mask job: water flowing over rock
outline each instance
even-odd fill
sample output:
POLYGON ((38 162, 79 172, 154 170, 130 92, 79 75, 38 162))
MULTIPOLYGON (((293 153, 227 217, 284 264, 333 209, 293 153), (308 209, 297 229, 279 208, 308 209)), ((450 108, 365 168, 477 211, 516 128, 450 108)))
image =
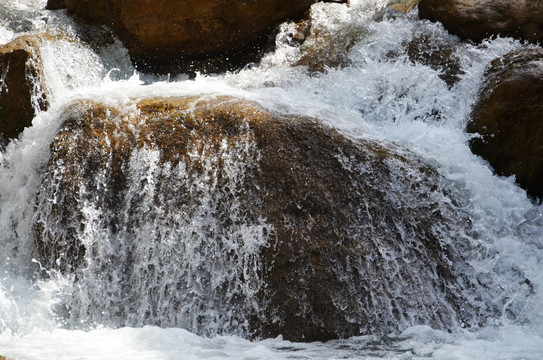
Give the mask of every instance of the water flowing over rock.
POLYGON ((251 337, 274 337, 282 334, 286 339, 309 341, 400 330, 414 324, 427 324, 440 328, 453 328, 462 322, 467 326, 480 324, 503 307, 493 302, 492 277, 487 275, 483 293, 470 274, 470 221, 447 191, 448 185, 431 168, 400 147, 367 139, 351 139, 313 119, 273 114, 248 101, 222 97, 209 97, 146 99, 121 104, 78 101, 65 109, 62 126, 51 146, 52 154, 39 191, 34 219, 34 231, 43 266, 74 275, 74 288, 66 300, 67 323, 73 326, 98 323, 107 326, 139 326, 146 324, 183 327, 200 334, 228 333, 251 337))
MULTIPOLYGON (((307 67, 309 73, 323 73, 329 70, 348 67, 352 62, 348 55, 355 44, 371 32, 368 28, 368 24, 354 20, 353 15, 348 6, 337 4, 332 5, 320 3, 312 6, 307 17, 289 28, 287 32, 289 43, 299 45, 300 55, 294 65, 307 67), (323 18, 328 20, 323 22, 323 18)), ((386 7, 379 11, 373 16, 374 20, 381 20, 398 17, 409 13, 417 4, 419 0, 396 0, 389 3, 386 7)))
POLYGON ((295 65, 306 66, 311 73, 320 72, 325 72, 329 69, 334 68, 342 68, 348 66, 351 62, 348 56, 350 50, 359 38, 369 31, 366 26, 358 23, 349 21, 352 15, 348 13, 348 9, 345 5, 337 4, 331 5, 319 3, 313 6, 305 21, 299 22, 296 27, 296 31, 292 35, 292 41, 300 44, 300 56, 295 65), (334 26, 329 28, 329 24, 324 24, 318 19, 325 17, 334 17, 334 26))
POLYGON ((449 87, 454 86, 460 79, 460 75, 464 74, 461 69, 459 57, 455 53, 458 43, 454 42, 449 39, 444 40, 430 35, 415 36, 410 42, 406 44, 407 50, 407 54, 412 62, 426 65, 431 67, 436 70, 440 71, 439 77, 446 82, 449 87))
POLYGON ((376 21, 381 21, 387 19, 394 19, 405 15, 411 12, 413 8, 417 6, 419 0, 391 0, 384 8, 374 15, 373 19, 376 21))
POLYGON ((289 18, 294 19, 301 17, 316 0, 270 0, 248 1, 231 0, 227 1, 205 0, 169 0, 153 2, 142 0, 125 1, 117 0, 67 0, 67 10, 80 18, 112 27, 127 47, 132 58, 141 70, 162 71, 170 70, 181 64, 186 64, 203 58, 212 63, 222 64, 244 62, 258 51, 267 42, 273 28, 289 18))
POLYGON ((543 57, 543 48, 533 48, 513 52, 492 62, 485 75, 485 81, 481 91, 480 98, 474 108, 471 121, 466 128, 468 132, 477 133, 482 136, 473 139, 470 144, 473 152, 481 156, 489 162, 499 175, 511 176, 515 175, 517 183, 525 189, 531 196, 543 198, 543 57))
POLYGON ((419 14, 421 18, 441 22, 451 32, 463 38, 479 42, 491 36, 509 36, 534 42, 539 42, 543 40, 543 3, 539 0, 525 0, 521 1, 499 0, 490 1, 476 0, 419 0, 419 14))
POLYGON ((43 39, 37 34, 36 36, 22 36, 12 42, 0 47, 0 144, 2 136, 8 139, 16 138, 22 132, 25 127, 30 126, 37 111, 44 110, 48 105, 45 87, 43 83, 43 74, 39 49, 39 44, 43 39))

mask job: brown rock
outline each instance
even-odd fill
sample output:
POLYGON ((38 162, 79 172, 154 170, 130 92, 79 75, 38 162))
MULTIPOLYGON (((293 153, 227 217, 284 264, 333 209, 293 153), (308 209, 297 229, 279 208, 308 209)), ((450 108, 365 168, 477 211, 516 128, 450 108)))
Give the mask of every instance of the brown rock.
MULTIPOLYGON (((300 44, 300 58, 294 65, 306 66, 310 72, 324 72, 332 68, 340 68, 348 66, 351 61, 347 55, 352 47, 368 30, 365 26, 353 21, 346 21, 338 19, 343 24, 331 28, 326 25, 320 24, 314 21, 312 11, 304 23, 299 24, 298 29, 300 44)), ((327 9, 331 17, 337 9, 333 7, 327 9)), ((295 35, 294 40, 298 37, 295 35)))
MULTIPOLYGON (((366 25, 353 21, 336 19, 342 22, 340 26, 331 27, 327 25, 323 26, 313 21, 313 13, 311 12, 306 20, 297 24, 297 28, 292 37, 293 42, 300 44, 300 59, 294 64, 308 67, 309 72, 325 72, 329 69, 346 67, 350 65, 349 51, 368 31, 366 25)), ((421 62, 443 71, 442 77, 449 84, 454 83, 454 76, 450 74, 455 71, 458 66, 452 56, 453 48, 448 46, 444 49, 440 49, 441 45, 449 45, 428 36, 414 39, 408 46, 410 58, 414 61, 421 62)), ((380 21, 390 18, 394 18, 408 14, 417 4, 419 0, 393 0, 384 8, 375 14, 373 20, 380 21)), ((332 8, 327 11, 333 12, 337 9, 332 8)))
POLYGON ((151 2, 147 0, 122 1, 118 0, 67 0, 67 7, 69 12, 87 20, 111 26, 127 47, 132 58, 141 70, 163 70, 184 62, 215 57, 217 62, 233 62, 228 58, 243 56, 248 52, 254 52, 266 42, 273 28, 288 18, 300 18, 315 0, 268 0, 250 1, 230 0, 226 1, 206 0, 168 0, 151 2))
POLYGON ((48 0, 46 7, 47 10, 54 10, 65 9, 67 5, 67 0, 48 0))
POLYGON ((414 63, 418 63, 426 65, 440 72, 439 77, 446 82, 449 87, 454 86, 460 79, 460 75, 464 74, 460 65, 460 60, 455 54, 457 44, 452 41, 445 40, 439 37, 425 34, 414 38, 406 44, 408 58, 414 63))
POLYGON ((469 220, 447 195, 436 172, 403 149, 369 140, 353 140, 313 119, 272 114, 249 102, 228 98, 169 98, 140 100, 123 109, 90 102, 75 103, 66 110, 64 123, 51 146, 52 154, 38 195, 34 227, 36 241, 44 266, 74 273, 83 298, 68 305, 75 324, 85 321, 122 326, 158 325, 183 327, 200 334, 233 333, 251 337, 274 337, 282 334, 286 339, 300 341, 324 340, 378 332, 390 333, 418 323, 440 328, 455 327, 457 319, 479 323, 499 308, 489 308, 490 301, 472 301, 482 296, 467 275, 470 244, 464 234, 470 231, 469 220))
POLYGON ((502 35, 527 40, 533 43, 543 41, 543 3, 539 0, 524 0, 520 1, 502 0, 487 1, 483 0, 419 0, 419 14, 421 18, 441 22, 451 32, 463 38, 478 42, 491 36, 502 35))
POLYGON ((20 37, 12 42, 0 47, 0 136, 9 139, 16 138, 23 129, 30 125, 37 111, 45 109, 48 105, 46 98, 39 48, 39 44, 42 40, 41 35, 20 37))
POLYGON ((373 19, 376 21, 381 21, 387 19, 394 19, 405 15, 411 12, 414 7, 418 4, 419 0, 392 0, 382 9, 374 15, 373 19))
POLYGON ((481 91, 480 98, 473 110, 470 122, 467 127, 468 132, 481 134, 481 138, 474 138, 470 144, 474 153, 480 155, 490 163, 499 175, 509 176, 515 175, 517 183, 527 191, 529 195, 536 197, 543 198, 543 49, 537 48, 531 48, 513 52, 501 58, 494 60, 485 75, 485 81, 481 91))

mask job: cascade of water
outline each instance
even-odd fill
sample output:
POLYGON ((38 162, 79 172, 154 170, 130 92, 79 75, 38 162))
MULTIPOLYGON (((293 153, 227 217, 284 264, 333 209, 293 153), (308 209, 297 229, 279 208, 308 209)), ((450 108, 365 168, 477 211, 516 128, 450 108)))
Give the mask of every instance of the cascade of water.
MULTIPOLYGON (((54 206, 64 195, 55 188, 63 171, 44 173, 50 154, 49 146, 65 118, 65 110, 75 100, 90 98, 119 107, 121 113, 131 98, 209 94, 228 95, 249 99, 276 113, 317 117, 350 137, 392 141, 406 147, 437 170, 454 206, 467 216, 472 227, 462 238, 468 242, 469 285, 482 288, 483 298, 470 297, 473 302, 488 302, 498 316, 487 325, 521 325, 531 324, 530 333, 533 338, 542 323, 542 301, 543 220, 541 206, 534 205, 514 183, 514 179, 496 177, 486 163, 470 152, 464 130, 486 66, 495 58, 524 45, 515 40, 499 38, 478 45, 462 43, 438 24, 416 21, 416 13, 394 21, 372 22, 373 12, 387 1, 351 0, 351 6, 318 3, 312 8, 314 27, 323 36, 310 38, 306 46, 321 47, 334 35, 351 36, 347 52, 341 53, 340 66, 309 72, 303 48, 292 41, 293 24, 284 24, 277 38, 277 50, 265 56, 260 64, 233 73, 173 79, 144 86, 127 59, 125 49, 115 40, 93 47, 76 36, 73 23, 63 14, 42 11, 45 1, 21 0, 9 5, 0 4, 0 14, 11 14, 0 21, 0 45, 21 34, 53 27, 63 35, 55 41, 44 43, 40 49, 52 102, 49 110, 37 114, 32 126, 0 153, 0 332, 31 334, 37 329, 137 326, 148 324, 183 327, 202 334, 250 334, 248 316, 261 316, 260 304, 255 301, 256 292, 263 286, 259 253, 267 244, 274 229, 263 218, 247 216, 231 197, 243 191, 243 178, 260 156, 249 133, 235 143, 191 144, 187 151, 192 161, 202 163, 201 173, 190 173, 187 163, 163 163, 157 150, 146 146, 130 154, 125 202, 105 213, 102 199, 88 196, 98 189, 108 192, 107 173, 97 173, 92 183, 79 183, 74 191, 83 216, 68 227, 84 247, 83 269, 76 276, 43 271, 35 246, 33 223, 49 225, 63 219, 51 219, 54 206), (443 71, 413 59, 409 47, 422 37, 430 42, 453 44, 453 57, 460 68, 452 85, 443 78, 443 71), (171 196, 183 192, 195 195, 173 213, 168 203, 181 200, 171 196), (216 193, 218 177, 232 193, 216 193), (115 273, 107 264, 123 264, 115 273), (107 290, 100 282, 107 281, 107 290)), ((412 332, 433 340, 432 352, 442 343, 454 342, 446 334, 413 327, 412 332)), ((41 229, 62 240, 65 228, 41 229)), ((455 236, 443 234, 442 243, 454 247, 460 244, 447 241, 455 236)), ((389 341, 405 344, 412 335, 389 341)))
POLYGON ((266 241, 267 225, 263 219, 253 218, 239 204, 239 194, 243 193, 243 180, 258 155, 248 132, 234 141, 217 143, 195 140, 186 146, 188 158, 175 164, 161 160, 162 154, 156 149, 144 147, 131 154, 126 168, 128 189, 117 189, 111 175, 117 165, 109 153, 103 154, 108 162, 97 165, 94 176, 86 176, 83 163, 79 172, 66 168, 61 158, 54 171, 48 174, 41 188, 35 217, 40 233, 62 245, 77 238, 81 246, 68 256, 61 252, 50 254, 49 259, 57 259, 57 266, 66 269, 79 262, 83 268, 72 288, 64 288, 70 317, 64 320, 72 326, 80 327, 82 322, 117 327, 149 324, 184 327, 196 332, 211 334, 226 331, 249 334, 247 315, 260 312, 255 297, 260 285, 258 250, 266 241), (58 204, 74 203, 72 216, 57 209, 58 204), (74 182, 61 180, 68 176, 74 177, 74 182))

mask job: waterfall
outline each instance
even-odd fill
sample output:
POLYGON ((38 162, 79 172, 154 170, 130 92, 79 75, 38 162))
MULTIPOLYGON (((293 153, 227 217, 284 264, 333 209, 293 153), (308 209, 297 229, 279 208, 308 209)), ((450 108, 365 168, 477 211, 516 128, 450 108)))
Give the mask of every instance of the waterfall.
POLYGON ((77 24, 63 11, 45 11, 45 1, 22 0, 0 5, 0 45, 26 34, 47 33, 55 39, 39 43, 46 87, 35 80, 34 103, 47 92, 50 108, 38 111, 30 127, 0 150, 0 355, 10 358, 205 358, 443 358, 466 359, 483 357, 538 359, 543 350, 542 311, 543 210, 515 184, 515 179, 495 175, 487 163, 470 151, 465 127, 489 62, 526 44, 509 38, 489 39, 478 45, 461 41, 438 24, 419 20, 417 11, 396 19, 374 21, 374 15, 387 1, 352 0, 350 5, 320 2, 312 6, 313 32, 302 46, 293 39, 297 26, 289 21, 280 26, 275 49, 239 71, 213 74, 158 76, 137 73, 121 43, 104 29, 98 44, 81 35, 77 24), (431 48, 451 48, 449 73, 412 52, 422 42, 431 48), (320 343, 291 342, 283 316, 318 339, 324 333, 347 338, 320 343), (331 319, 348 329, 347 336, 314 325, 331 319), (306 249, 306 238, 321 236, 324 240, 306 249), (336 234, 342 246, 322 245, 336 234), (289 300, 274 306, 275 294, 285 295, 289 300), (320 271, 326 275, 321 285, 311 279, 320 271), (274 251, 290 252, 291 258, 273 257, 274 251), (328 300, 320 302, 305 299, 315 293, 328 300), (329 306, 326 310, 306 309, 307 304, 329 306), (332 213, 336 223, 326 224, 325 212, 332 213), (272 202, 279 197, 285 206, 279 210, 272 202), (353 239, 370 238, 361 248, 353 239), (317 140, 306 140, 305 133, 318 134, 317 140), (276 158, 273 151, 283 151, 289 156, 276 158), (279 173, 279 162, 292 170, 279 173), (320 176, 301 178, 310 170, 320 176), (272 323, 263 330, 254 325, 272 323), (268 115, 274 127, 264 124, 268 115), (362 297, 359 289, 371 289, 362 297))

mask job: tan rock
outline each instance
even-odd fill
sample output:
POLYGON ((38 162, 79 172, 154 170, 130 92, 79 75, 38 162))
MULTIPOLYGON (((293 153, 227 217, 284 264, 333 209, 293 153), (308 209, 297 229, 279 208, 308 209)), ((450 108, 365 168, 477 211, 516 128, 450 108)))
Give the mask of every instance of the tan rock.
POLYGON ((286 339, 300 341, 324 340, 378 332, 389 333, 418 323, 440 328, 454 327, 457 318, 481 322, 494 311, 486 302, 472 302, 478 289, 465 274, 470 245, 463 232, 470 232, 468 216, 451 204, 436 172, 404 149, 366 139, 354 140, 313 119, 269 113, 250 101, 228 98, 192 98, 141 99, 123 108, 85 101, 72 104, 63 115, 65 120, 51 146, 52 155, 40 187, 34 220, 36 240, 44 266, 75 273, 79 286, 85 288, 83 303, 91 308, 68 304, 76 321, 104 322, 125 319, 116 326, 181 326, 200 334, 233 333, 250 337, 275 337, 282 334, 286 339))
POLYGON ((451 32, 463 38, 478 42, 491 36, 502 35, 527 40, 535 43, 543 40, 543 2, 539 0, 521 0, 517 1, 505 0, 496 0, 492 1, 482 0, 419 0, 419 14, 421 18, 441 22, 451 32))
POLYGON ((411 12, 413 8, 415 8, 419 1, 420 0, 391 0, 384 8, 374 15, 374 20, 379 21, 386 19, 393 19, 407 14, 411 12))

